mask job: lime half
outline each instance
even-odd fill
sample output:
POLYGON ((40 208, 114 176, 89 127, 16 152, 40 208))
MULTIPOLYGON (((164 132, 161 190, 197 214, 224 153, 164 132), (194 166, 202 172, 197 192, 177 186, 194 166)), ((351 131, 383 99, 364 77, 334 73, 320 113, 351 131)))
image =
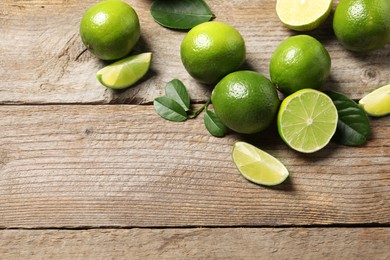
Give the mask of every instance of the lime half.
POLYGON ((233 148, 232 153, 233 160, 241 174, 247 179, 252 182, 263 185, 270 186, 277 185, 283 182, 289 175, 289 173, 285 166, 278 160, 274 157, 267 153, 248 143, 239 141, 235 143, 233 148))
POLYGON ((338 119, 338 113, 336 108, 331 99, 325 94, 319 91, 312 89, 302 89, 292 94, 283 100, 277 118, 278 130, 281 137, 292 149, 304 153, 310 153, 318 151, 327 145, 336 131, 338 119))
POLYGON ((287 27, 294 30, 299 31, 306 31, 313 30, 326 20, 330 13, 332 8, 332 0, 277 0, 276 9, 277 14, 282 23, 287 27))
POLYGON ((388 114, 390 114, 390 84, 385 86, 384 86, 377 89, 367 95, 360 100, 359 103, 366 112, 368 114, 371 116, 379 117, 380 116, 384 116, 388 114))
POLYGON ((103 68, 97 72, 96 76, 100 83, 109 88, 116 89, 121 89, 129 87, 135 83, 145 75, 148 71, 151 63, 152 53, 144 53, 132 56, 122 59, 103 68))

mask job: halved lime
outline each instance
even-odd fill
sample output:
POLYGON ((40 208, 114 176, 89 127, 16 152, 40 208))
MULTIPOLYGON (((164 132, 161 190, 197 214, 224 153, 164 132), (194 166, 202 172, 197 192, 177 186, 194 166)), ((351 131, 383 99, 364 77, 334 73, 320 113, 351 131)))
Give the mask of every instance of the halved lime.
POLYGON ((332 8, 332 0, 277 0, 276 9, 277 14, 282 23, 284 24, 289 28, 298 31, 306 31, 313 30, 326 20, 330 13, 332 8))
POLYGON ((289 176, 289 172, 286 168, 281 162, 271 155, 250 144, 245 142, 240 141, 235 143, 233 148, 232 153, 233 160, 243 177, 244 177, 250 181, 259 184, 269 186, 277 185, 281 183, 289 176))
POLYGON ((152 57, 152 53, 143 53, 137 55, 131 56, 120 60, 105 67, 98 71, 96 75, 98 80, 105 86, 109 88, 117 89, 121 89, 129 87, 135 83, 145 75, 149 69, 152 57))
POLYGON ((304 153, 312 153, 321 149, 327 145, 336 131, 338 119, 338 113, 336 108, 331 99, 325 94, 319 91, 312 89, 302 89, 285 98, 282 103, 277 118, 278 130, 281 137, 292 149, 304 153))
POLYGON ((359 105, 361 105, 368 115, 377 117, 382 116, 386 116, 384 115, 390 114, 390 84, 379 88, 370 93, 364 97, 359 101, 359 105))

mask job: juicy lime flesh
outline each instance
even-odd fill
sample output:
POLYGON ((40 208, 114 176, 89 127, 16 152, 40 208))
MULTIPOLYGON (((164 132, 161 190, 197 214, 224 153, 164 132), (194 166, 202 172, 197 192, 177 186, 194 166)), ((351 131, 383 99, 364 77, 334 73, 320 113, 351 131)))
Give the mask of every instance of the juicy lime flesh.
POLYGON ((152 56, 152 53, 144 53, 132 56, 131 56, 116 62, 103 68, 97 72, 97 77, 100 82, 105 86, 111 88, 117 89, 121 89, 126 88, 132 85, 140 79, 146 74, 149 69, 152 56))
POLYGON ((276 6, 277 14, 283 24, 290 28, 298 31, 302 31, 313 30, 326 20, 330 13, 332 5, 332 0, 278 0, 276 6))
POLYGON ((389 114, 390 114, 390 84, 379 88, 372 92, 367 95, 360 100, 359 103, 363 108, 366 112, 368 114, 372 116, 383 116, 389 114))
POLYGON ((270 81, 259 73, 251 71, 236 71, 224 77, 215 87, 211 96, 211 100, 216 114, 223 124, 234 131, 245 134, 251 134, 259 132, 265 129, 273 122, 279 107, 280 103, 276 89, 270 81))
POLYGON ((181 44, 181 59, 184 66, 188 73, 194 78, 203 83, 210 84, 214 84, 227 74, 236 70, 242 65, 245 59, 246 51, 245 42, 241 35, 236 29, 225 23, 213 21, 214 22, 206 22, 192 28, 186 35, 181 44))
POLYGON ((282 103, 278 116, 278 130, 283 140, 292 148, 300 152, 309 153, 317 151, 321 149, 328 144, 335 132, 337 127, 338 115, 337 110, 332 101, 328 96, 321 92, 315 90, 303 89, 287 97, 282 103))
POLYGON ((263 151, 252 145, 245 142, 236 142, 233 148, 232 154, 234 163, 242 175, 247 179, 255 183, 265 185, 277 185, 281 183, 289 176, 289 172, 286 168, 281 162, 271 155, 263 151))
POLYGON ((103 60, 114 60, 122 58, 128 54, 133 48, 137 42, 140 36, 140 25, 138 17, 133 8, 123 1, 117 0, 105 0, 93 6, 86 11, 83 16, 80 25, 80 35, 83 42, 88 49, 99 58, 103 60))

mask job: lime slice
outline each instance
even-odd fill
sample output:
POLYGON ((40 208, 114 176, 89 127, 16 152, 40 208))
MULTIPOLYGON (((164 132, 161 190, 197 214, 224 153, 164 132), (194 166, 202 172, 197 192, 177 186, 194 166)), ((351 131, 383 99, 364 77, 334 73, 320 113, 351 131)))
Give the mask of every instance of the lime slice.
POLYGON ((371 116, 377 116, 375 117, 384 116, 390 113, 390 84, 385 86, 384 86, 377 89, 367 95, 360 100, 359 103, 366 112, 368 114, 371 116))
POLYGON ((283 182, 289 175, 289 173, 285 166, 278 160, 276 158, 265 152, 248 143, 239 141, 235 143, 233 149, 232 154, 233 160, 241 174, 248 180, 258 184, 269 186, 277 185, 283 182))
POLYGON ((135 83, 145 75, 149 69, 152 57, 152 53, 144 53, 132 56, 122 59, 103 68, 97 72, 96 76, 100 83, 109 88, 117 89, 121 89, 129 87, 135 83))
POLYGON ((338 113, 336 108, 331 99, 325 94, 319 91, 312 89, 302 89, 292 94, 283 100, 277 117, 278 131, 283 140, 294 150, 305 153, 310 153, 318 151, 327 145, 336 131, 338 119, 338 113))
POLYGON ((277 0, 276 9, 277 14, 282 23, 287 27, 294 30, 299 31, 306 31, 313 30, 326 20, 330 13, 332 8, 332 0, 277 0))

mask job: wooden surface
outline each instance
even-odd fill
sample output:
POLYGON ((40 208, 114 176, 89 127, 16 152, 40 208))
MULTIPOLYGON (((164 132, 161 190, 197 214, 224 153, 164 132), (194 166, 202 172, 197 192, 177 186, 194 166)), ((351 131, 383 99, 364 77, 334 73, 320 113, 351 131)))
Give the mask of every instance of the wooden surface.
MULTIPOLYGON (((200 104, 208 100, 212 87, 200 84, 191 79, 180 62, 179 47, 185 33, 162 28, 153 21, 149 12, 151 1, 128 1, 138 13, 142 28, 142 37, 134 52, 153 51, 152 69, 140 84, 125 91, 116 92, 103 88, 95 78, 95 72, 105 64, 86 52, 79 56, 83 49, 78 30, 79 21, 84 11, 96 1, 31 0, 27 1, 2 0, 0 4, 0 130, 0 259, 52 258, 79 259, 163 258, 300 259, 389 259, 390 189, 390 117, 372 120, 372 133, 366 145, 356 148, 342 146, 332 143, 319 153, 305 155, 294 152, 281 141, 273 127, 263 133, 251 137, 233 134, 221 139, 212 137, 204 127, 202 117, 182 123, 167 122, 156 115, 151 104, 152 100, 163 93, 165 84, 173 78, 180 78, 188 87, 193 101, 200 104), (240 176, 231 160, 232 144, 238 140, 247 140, 280 159, 290 171, 291 177, 283 184, 273 189, 252 184, 240 176)), ((270 57, 278 44, 293 33, 280 24, 274 10, 275 1, 267 0, 208 1, 218 21, 224 21, 236 27, 244 36, 247 46, 247 61, 243 68, 257 71, 267 76, 270 57)), ((356 54, 346 51, 334 37, 330 19, 311 34, 324 43, 332 58, 332 73, 325 87, 339 91, 357 100, 379 86, 390 83, 390 46, 368 54, 356 54)))

